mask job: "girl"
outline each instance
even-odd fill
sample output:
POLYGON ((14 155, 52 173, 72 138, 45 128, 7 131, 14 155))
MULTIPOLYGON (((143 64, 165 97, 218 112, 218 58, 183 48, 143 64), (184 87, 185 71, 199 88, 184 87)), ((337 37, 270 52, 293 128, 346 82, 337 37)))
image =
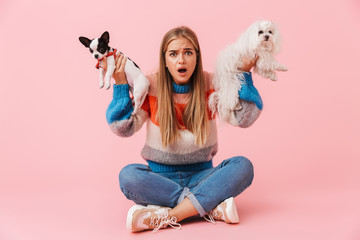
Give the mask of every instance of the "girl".
MULTIPOLYGON (((115 80, 113 99, 107 109, 106 117, 112 131, 116 134, 123 137, 129 137, 139 130, 146 121, 147 127, 146 141, 141 153, 147 164, 131 164, 123 168, 119 175, 120 187, 125 196, 136 203, 129 211, 127 217, 127 228, 132 231, 141 231, 149 229, 157 230, 169 226, 176 228, 182 227, 178 223, 184 219, 198 214, 209 221, 222 220, 228 223, 235 223, 239 222, 234 198, 247 188, 253 181, 253 166, 247 158, 239 156, 225 160, 215 168, 212 160, 217 151, 217 136, 216 123, 213 112, 208 108, 208 98, 214 91, 212 84, 212 75, 203 71, 200 47, 196 34, 187 27, 177 27, 165 34, 161 44, 159 68, 158 73, 147 76, 150 82, 149 92, 141 108, 136 114, 132 114, 133 108, 124 71, 126 59, 120 56, 117 61, 117 68, 113 76, 115 80)), ((238 71, 238 79, 243 79, 238 101, 241 109, 229 109, 228 123, 241 127, 249 127, 260 115, 262 107, 262 101, 257 91, 253 85, 250 70, 255 63, 256 60, 243 60, 244 67, 238 71)))

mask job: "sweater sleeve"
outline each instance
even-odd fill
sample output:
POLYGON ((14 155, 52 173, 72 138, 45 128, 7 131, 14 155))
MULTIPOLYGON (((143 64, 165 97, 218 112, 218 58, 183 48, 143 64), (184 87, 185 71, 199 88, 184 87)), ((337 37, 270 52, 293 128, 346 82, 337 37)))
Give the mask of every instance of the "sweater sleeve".
POLYGON ((263 103, 258 91, 253 84, 251 72, 244 72, 246 73, 237 74, 237 78, 238 78, 241 84, 241 88, 238 93, 239 93, 239 106, 242 107, 238 110, 231 110, 228 121, 232 125, 242 127, 244 128, 249 127, 256 121, 260 114, 263 108, 263 103))
POLYGON ((113 98, 108 107, 106 113, 106 118, 111 130, 117 135, 123 137, 127 137, 131 136, 140 129, 149 116, 148 103, 147 96, 139 111, 135 114, 133 114, 133 104, 129 94, 129 87, 128 83, 123 85, 114 85, 113 98))

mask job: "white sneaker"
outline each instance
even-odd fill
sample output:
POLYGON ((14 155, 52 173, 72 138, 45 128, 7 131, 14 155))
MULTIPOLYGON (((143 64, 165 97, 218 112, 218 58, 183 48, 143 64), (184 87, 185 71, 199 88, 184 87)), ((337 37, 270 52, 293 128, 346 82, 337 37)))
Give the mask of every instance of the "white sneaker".
POLYGON ((215 219, 224 221, 227 223, 239 223, 239 219, 237 211, 235 202, 233 197, 230 197, 218 205, 206 215, 205 215, 204 219, 210 222, 215 223, 215 219))
POLYGON ((176 217, 170 217, 168 211, 170 208, 163 207, 155 208, 151 206, 147 207, 139 205, 135 205, 130 208, 128 212, 126 225, 128 229, 134 232, 153 229, 154 232, 162 228, 167 228, 165 227, 169 226, 180 230, 181 226, 177 221, 176 217))

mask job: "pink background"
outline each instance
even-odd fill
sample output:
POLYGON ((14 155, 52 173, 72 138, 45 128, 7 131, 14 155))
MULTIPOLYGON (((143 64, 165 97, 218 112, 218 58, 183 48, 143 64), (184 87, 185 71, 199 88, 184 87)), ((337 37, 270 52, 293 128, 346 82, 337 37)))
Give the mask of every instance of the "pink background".
POLYGON ((67 1, 25 0, 19 1, 1 0, 0 5, 0 64, 2 85, 0 89, 0 240, 47 239, 193 239, 197 238, 210 239, 360 239, 360 193, 359 188, 360 156, 360 99, 359 95, 360 79, 358 74, 360 49, 360 3, 355 0, 316 1, 310 0, 296 1, 250 1, 228 0, 218 1, 170 0, 140 1, 67 1), (239 225, 213 224, 200 220, 183 222, 183 229, 179 231, 168 229, 154 234, 147 232, 136 234, 129 233, 125 226, 126 214, 132 203, 125 198, 118 187, 118 173, 125 165, 136 162, 143 163, 140 153, 144 140, 145 128, 131 138, 118 138, 108 128, 105 117, 106 108, 112 97, 112 91, 98 90, 98 71, 94 67, 96 62, 78 40, 78 36, 98 37, 105 29, 110 32, 111 45, 126 53, 147 73, 157 66, 160 39, 168 29, 181 25, 189 25, 198 35, 202 47, 205 70, 213 71, 216 57, 219 51, 232 42, 253 22, 261 18, 270 19, 278 23, 283 37, 283 49, 276 59, 288 66, 289 72, 279 74, 279 82, 273 82, 254 75, 254 81, 265 103, 262 115, 251 128, 241 129, 219 124, 219 139, 220 149, 214 160, 216 164, 231 156, 244 155, 251 159, 255 167, 255 178, 252 186, 236 199, 240 220, 239 225))

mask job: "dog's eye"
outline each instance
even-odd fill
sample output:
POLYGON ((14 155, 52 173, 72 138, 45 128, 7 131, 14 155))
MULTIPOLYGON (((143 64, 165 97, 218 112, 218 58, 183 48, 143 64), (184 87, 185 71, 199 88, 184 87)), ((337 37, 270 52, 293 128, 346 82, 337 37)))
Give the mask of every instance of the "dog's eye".
POLYGON ((261 29, 258 33, 259 35, 264 33, 263 32, 261 29))
POLYGON ((270 34, 273 34, 272 31, 269 31, 270 34))
POLYGON ((90 49, 90 52, 93 53, 93 51, 94 50, 90 49))

